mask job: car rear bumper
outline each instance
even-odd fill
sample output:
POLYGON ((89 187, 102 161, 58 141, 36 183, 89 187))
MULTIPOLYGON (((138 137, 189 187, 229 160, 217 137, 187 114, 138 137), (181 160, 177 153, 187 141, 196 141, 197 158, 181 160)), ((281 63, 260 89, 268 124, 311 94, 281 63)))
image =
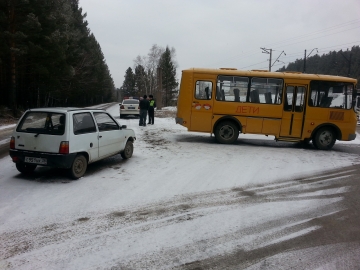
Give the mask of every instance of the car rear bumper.
POLYGON ((139 115, 139 110, 121 110, 120 113, 120 115, 139 115))
POLYGON ((14 163, 22 162, 26 163, 25 161, 25 157, 38 158, 46 159, 47 163, 45 164, 35 163, 31 163, 33 164, 37 164, 37 165, 53 167, 60 168, 70 168, 76 156, 76 153, 66 154, 59 154, 47 153, 28 151, 9 149, 9 153, 14 163))

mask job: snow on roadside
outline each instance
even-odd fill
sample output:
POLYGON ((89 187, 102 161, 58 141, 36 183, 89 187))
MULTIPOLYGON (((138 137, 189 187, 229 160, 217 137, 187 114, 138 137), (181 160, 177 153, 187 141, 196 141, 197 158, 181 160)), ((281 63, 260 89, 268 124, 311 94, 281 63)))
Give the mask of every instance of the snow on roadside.
POLYGON ((12 124, 8 125, 2 125, 0 126, 0 130, 11 128, 15 127, 17 125, 15 124, 12 124))
MULTIPOLYGON (((357 155, 334 151, 319 151, 297 147, 291 143, 277 143, 271 138, 259 135, 241 135, 236 145, 219 145, 208 134, 188 132, 184 127, 175 124, 174 118, 155 118, 155 125, 139 127, 137 118, 119 119, 117 104, 107 109, 119 123, 135 130, 137 138, 133 158, 123 161, 119 155, 90 165, 85 176, 77 181, 70 181, 60 171, 41 168, 31 177, 21 176, 8 156, 0 160, 0 237, 0 249, 12 253, 8 259, 0 259, 0 267, 8 263, 15 269, 72 269, 137 268, 160 269, 227 253, 237 249, 252 250, 280 239, 291 239, 318 229, 311 224, 312 219, 341 210, 341 195, 347 188, 315 192, 311 181, 303 185, 293 179, 306 175, 310 176, 316 173, 360 163, 357 155), (319 198, 298 197, 295 201, 280 195, 282 200, 274 201, 274 185, 278 182, 280 192, 297 190, 305 195, 315 195, 319 198), (241 203, 241 199, 249 198, 251 193, 267 199, 241 203), (21 250, 23 243, 32 243, 25 250, 21 250), (337 197, 325 197, 329 194, 337 194, 337 197), (263 224, 274 224, 263 229, 263 224)), ((330 181, 341 181, 337 175, 329 175, 326 183, 322 183, 321 188, 331 185, 330 181)), ((353 175, 350 169, 344 177, 353 175)))

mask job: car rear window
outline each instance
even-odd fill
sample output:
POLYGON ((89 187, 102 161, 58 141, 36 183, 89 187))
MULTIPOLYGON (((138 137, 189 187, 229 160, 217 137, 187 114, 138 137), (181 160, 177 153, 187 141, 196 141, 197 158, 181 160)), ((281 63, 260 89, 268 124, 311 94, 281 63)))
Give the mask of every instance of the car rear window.
POLYGON ((17 128, 17 132, 23 132, 41 134, 61 135, 64 134, 65 126, 66 119, 65 114, 61 113, 47 112, 33 112, 31 111, 26 113, 26 114, 22 119, 20 123, 17 128))
POLYGON ((137 100, 124 100, 122 104, 137 104, 140 102, 137 100))

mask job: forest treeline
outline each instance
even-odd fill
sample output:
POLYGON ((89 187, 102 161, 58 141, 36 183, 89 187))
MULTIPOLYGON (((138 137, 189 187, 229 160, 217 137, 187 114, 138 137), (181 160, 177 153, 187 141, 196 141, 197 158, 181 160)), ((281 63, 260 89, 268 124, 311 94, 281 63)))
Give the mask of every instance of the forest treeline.
POLYGON ((99 43, 88 27, 85 14, 79 6, 78 0, 0 0, 0 104, 11 108, 15 112, 19 109, 48 106, 87 106, 113 100, 115 87, 99 43))
MULTIPOLYGON (((317 54, 306 58, 305 65, 305 73, 318 74, 332 75, 350 77, 357 79, 360 83, 360 46, 353 46, 352 48, 345 51, 332 51, 326 54, 321 55, 321 56, 317 54)), ((288 64, 285 68, 285 66, 277 71, 293 71, 304 72, 304 57, 293 62, 288 64)))

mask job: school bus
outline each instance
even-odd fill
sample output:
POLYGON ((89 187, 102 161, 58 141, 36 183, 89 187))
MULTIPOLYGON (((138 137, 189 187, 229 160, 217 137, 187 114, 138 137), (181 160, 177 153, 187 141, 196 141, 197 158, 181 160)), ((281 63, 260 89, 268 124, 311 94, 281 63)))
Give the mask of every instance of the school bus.
POLYGON ((307 143, 311 140, 317 149, 327 150, 332 148, 336 140, 350 141, 356 139, 356 130, 357 116, 355 111, 357 79, 335 76, 312 74, 304 74, 300 72, 270 72, 262 70, 243 71, 231 68, 209 69, 193 68, 182 71, 182 75, 177 107, 176 123, 186 127, 188 131, 207 132, 215 135, 216 140, 220 143, 228 144, 236 142, 240 133, 271 135, 275 136, 275 141, 303 142, 307 143))

